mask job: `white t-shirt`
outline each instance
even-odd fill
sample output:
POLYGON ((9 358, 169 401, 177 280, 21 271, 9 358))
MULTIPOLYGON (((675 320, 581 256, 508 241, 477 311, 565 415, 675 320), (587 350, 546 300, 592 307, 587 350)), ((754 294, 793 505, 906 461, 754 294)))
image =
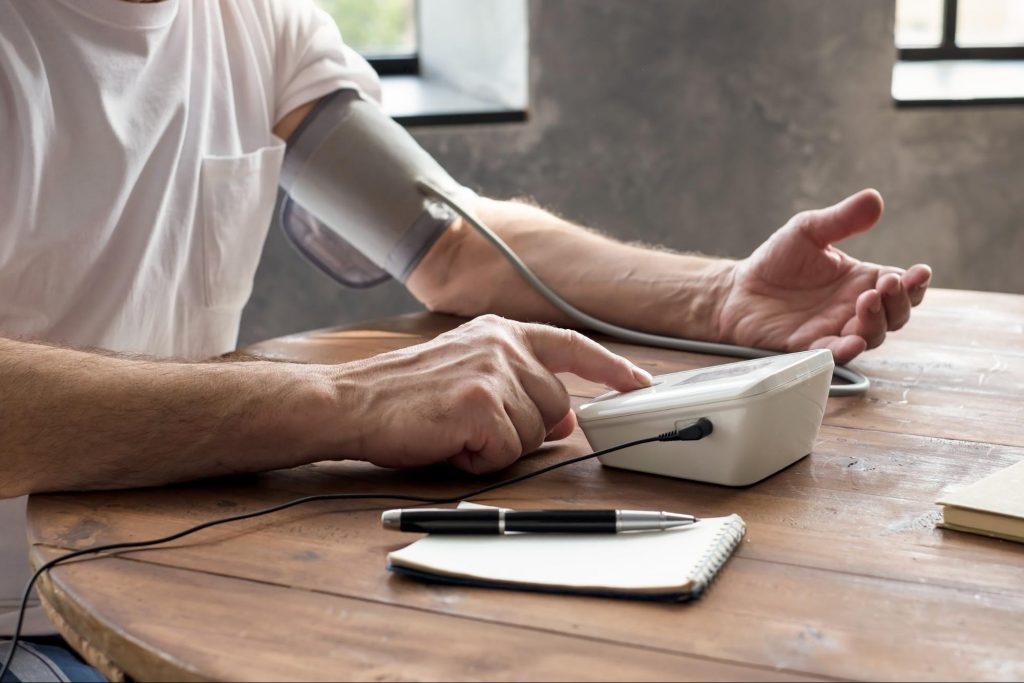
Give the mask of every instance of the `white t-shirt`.
MULTIPOLYGON (((340 88, 355 88, 379 100, 379 81, 364 60, 343 44, 334 20, 307 0, 165 0, 145 5, 113 0, 0 0, 0 335, 161 356, 203 358, 234 349, 242 308, 249 296, 274 205, 285 144, 271 133, 274 125, 291 110, 340 88)), ((12 624, 9 613, 27 577, 22 501, 0 501, 0 633, 12 624)))

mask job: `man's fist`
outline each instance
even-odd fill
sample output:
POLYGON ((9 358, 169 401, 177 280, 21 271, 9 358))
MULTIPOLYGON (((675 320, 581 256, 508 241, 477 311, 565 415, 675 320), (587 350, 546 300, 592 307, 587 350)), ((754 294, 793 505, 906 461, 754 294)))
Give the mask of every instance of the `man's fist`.
POLYGON ((566 438, 577 426, 566 389, 553 373, 568 372, 624 392, 648 386, 652 380, 648 373, 576 332, 543 325, 519 323, 488 314, 465 324, 426 343, 337 367, 334 376, 338 406, 353 413, 344 422, 358 433, 340 435, 342 457, 361 459, 386 467, 419 466, 447 460, 466 471, 481 473, 504 468, 547 441, 566 438))

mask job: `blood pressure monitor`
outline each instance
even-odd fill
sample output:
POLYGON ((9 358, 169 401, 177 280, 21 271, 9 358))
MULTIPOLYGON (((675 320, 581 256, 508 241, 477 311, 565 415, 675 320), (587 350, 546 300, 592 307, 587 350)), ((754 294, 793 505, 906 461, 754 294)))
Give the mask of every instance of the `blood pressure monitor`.
POLYGON ((592 447, 596 450, 686 426, 704 416, 713 423, 713 433, 698 441, 653 442, 601 457, 603 465, 731 486, 748 486, 782 469, 811 452, 823 417, 834 364, 830 350, 811 350, 656 376, 651 387, 625 393, 612 392, 596 398, 577 409, 578 421, 592 447))

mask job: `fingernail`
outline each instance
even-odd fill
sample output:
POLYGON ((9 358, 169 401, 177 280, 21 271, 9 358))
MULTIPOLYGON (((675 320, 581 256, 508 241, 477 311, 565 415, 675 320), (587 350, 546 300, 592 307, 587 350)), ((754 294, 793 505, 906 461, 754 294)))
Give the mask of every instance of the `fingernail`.
POLYGON ((653 382, 653 377, 650 373, 639 367, 635 366, 633 368, 633 375, 637 382, 643 386, 650 386, 653 382))
POLYGON ((870 309, 872 313, 878 313, 881 311, 882 305, 881 307, 881 302, 877 302, 871 306, 870 309))

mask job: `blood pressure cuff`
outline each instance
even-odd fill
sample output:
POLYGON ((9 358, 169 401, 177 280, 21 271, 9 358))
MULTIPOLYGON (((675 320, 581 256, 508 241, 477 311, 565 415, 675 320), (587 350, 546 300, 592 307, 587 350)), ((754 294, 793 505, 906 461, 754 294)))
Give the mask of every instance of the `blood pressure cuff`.
POLYGON ((383 113, 375 103, 363 100, 355 90, 340 90, 322 99, 289 139, 280 182, 286 194, 281 205, 280 220, 284 232, 301 253, 336 280, 351 287, 370 287, 392 277, 403 283, 456 215, 451 209, 426 198, 417 187, 417 181, 427 180, 460 199, 470 199, 476 195, 453 180, 403 128, 383 113))

